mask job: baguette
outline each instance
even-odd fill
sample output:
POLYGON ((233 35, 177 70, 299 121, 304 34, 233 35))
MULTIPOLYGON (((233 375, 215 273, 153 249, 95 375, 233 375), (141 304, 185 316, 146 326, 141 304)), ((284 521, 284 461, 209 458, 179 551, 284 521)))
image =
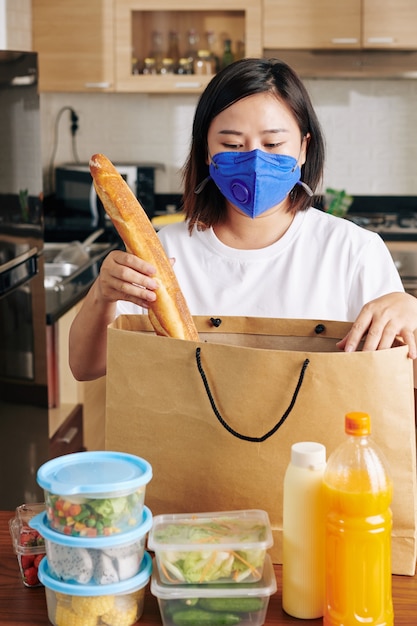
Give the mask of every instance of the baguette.
POLYGON ((149 304, 149 319, 157 334, 171 337, 198 341, 199 337, 192 317, 179 285, 171 264, 150 221, 143 208, 127 184, 111 162, 103 154, 94 154, 90 160, 90 170, 95 188, 105 210, 124 243, 128 251, 151 264, 157 269, 156 273, 153 277, 157 282, 159 286, 156 293, 157 297, 155 301, 149 304))

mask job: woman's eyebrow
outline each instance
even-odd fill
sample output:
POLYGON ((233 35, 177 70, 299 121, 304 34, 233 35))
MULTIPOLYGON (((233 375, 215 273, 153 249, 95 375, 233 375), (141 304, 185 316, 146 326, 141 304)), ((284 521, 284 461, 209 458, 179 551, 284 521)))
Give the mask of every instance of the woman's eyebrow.
MULTIPOLYGON (((288 133, 289 131, 288 129, 284 128, 275 128, 271 129, 268 129, 261 131, 261 134, 268 134, 272 133, 276 134, 281 133, 288 133)), ((242 136, 244 134, 241 132, 236 130, 232 130, 225 129, 218 131, 218 134, 242 136)))

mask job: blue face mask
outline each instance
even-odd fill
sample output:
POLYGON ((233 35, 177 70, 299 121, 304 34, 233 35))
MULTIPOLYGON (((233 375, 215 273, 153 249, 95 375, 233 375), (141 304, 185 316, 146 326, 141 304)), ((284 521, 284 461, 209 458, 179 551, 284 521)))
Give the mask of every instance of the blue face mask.
MULTIPOLYGON (((295 185, 300 182, 301 173, 296 158, 286 155, 272 154, 256 149, 249 152, 227 152, 219 153, 212 157, 209 166, 210 176, 221 192, 230 202, 253 219, 283 201, 295 185)), ((307 187, 307 192, 312 194, 311 190, 307 187)), ((299 183, 306 187, 303 183, 299 183)))

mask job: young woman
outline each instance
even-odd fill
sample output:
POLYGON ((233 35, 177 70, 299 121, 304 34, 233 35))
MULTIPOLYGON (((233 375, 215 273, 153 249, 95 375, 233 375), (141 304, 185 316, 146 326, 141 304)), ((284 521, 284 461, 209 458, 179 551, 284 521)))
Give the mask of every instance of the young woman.
MULTIPOLYGON (((213 316, 230 315, 339 320, 352 322, 351 332, 339 343, 340 350, 353 351, 366 334, 364 349, 371 350, 389 348, 397 334, 408 344, 411 359, 417 355, 413 331, 417 328, 417 300, 404 292, 400 278, 387 248, 378 235, 311 207, 311 197, 321 181, 324 161, 324 144, 319 124, 306 89, 292 69, 278 60, 244 59, 225 68, 212 79, 200 99, 195 112, 190 153, 184 169, 184 209, 186 221, 161 228, 160 238, 169 257, 175 259, 174 269, 192 314, 213 316)), ((106 369, 106 327, 118 314, 143 312, 158 296, 156 283, 152 278, 155 269, 137 257, 122 251, 112 251, 104 261, 100 274, 87 296, 70 332, 70 364, 76 379, 87 380, 103 375, 106 369)))

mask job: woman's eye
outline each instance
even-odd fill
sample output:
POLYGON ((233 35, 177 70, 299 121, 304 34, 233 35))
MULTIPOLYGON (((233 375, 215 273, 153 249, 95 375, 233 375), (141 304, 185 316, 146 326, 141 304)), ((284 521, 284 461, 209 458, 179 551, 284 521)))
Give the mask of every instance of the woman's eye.
POLYGON ((242 146, 242 144, 234 144, 226 143, 228 144, 223 144, 223 147, 228 150, 237 150, 241 148, 242 146))
POLYGON ((279 149, 282 144, 282 142, 279 142, 275 143, 269 143, 265 144, 265 148, 270 149, 279 149))

